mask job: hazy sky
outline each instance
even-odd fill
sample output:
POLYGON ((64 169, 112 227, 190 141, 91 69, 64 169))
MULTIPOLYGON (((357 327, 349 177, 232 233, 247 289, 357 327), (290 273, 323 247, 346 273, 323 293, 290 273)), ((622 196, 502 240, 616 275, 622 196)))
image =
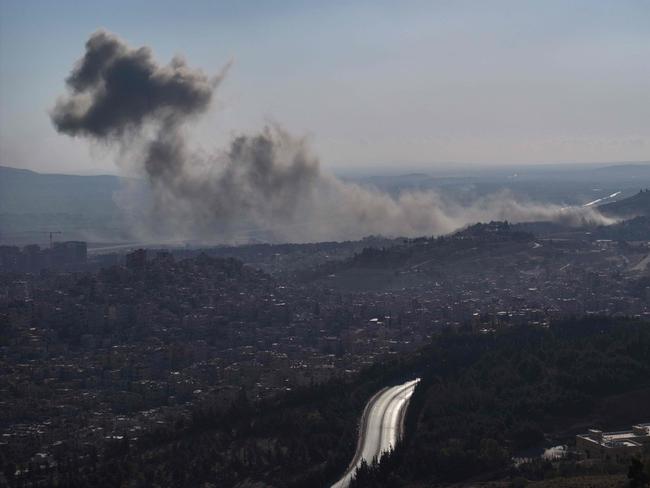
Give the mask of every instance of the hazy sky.
POLYGON ((195 129, 195 144, 204 151, 217 151, 236 132, 257 130, 269 121, 277 121, 295 134, 308 136, 324 167, 334 170, 424 169, 445 161, 485 164, 578 161, 626 161, 650 159, 650 0, 424 1, 313 2, 299 1, 57 1, 0 0, 0 164, 46 171, 114 172, 113 157, 103 149, 56 133, 46 113, 64 89, 64 81, 90 34, 101 27, 113 32, 134 46, 149 45, 160 62, 167 63, 175 53, 184 55, 190 64, 216 74, 230 59, 235 62, 217 94, 214 108, 195 129))

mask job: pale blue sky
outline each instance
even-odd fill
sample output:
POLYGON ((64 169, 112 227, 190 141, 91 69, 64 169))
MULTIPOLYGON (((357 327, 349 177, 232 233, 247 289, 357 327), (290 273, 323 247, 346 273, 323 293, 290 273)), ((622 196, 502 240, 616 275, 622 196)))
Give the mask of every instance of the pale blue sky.
POLYGON ((325 167, 335 170, 425 169, 447 161, 484 164, 580 161, 650 160, 650 0, 426 1, 320 2, 276 1, 259 2, 138 1, 0 0, 0 164, 50 171, 114 172, 113 156, 104 149, 55 133, 46 112, 65 88, 63 80, 82 53, 85 39, 98 28, 110 30, 134 46, 150 45, 159 61, 166 64, 174 54, 183 54, 191 65, 215 73, 232 58, 235 64, 217 94, 214 110, 195 128, 195 144, 207 152, 221 148, 234 133, 258 129, 271 119, 298 135, 307 135, 325 167))

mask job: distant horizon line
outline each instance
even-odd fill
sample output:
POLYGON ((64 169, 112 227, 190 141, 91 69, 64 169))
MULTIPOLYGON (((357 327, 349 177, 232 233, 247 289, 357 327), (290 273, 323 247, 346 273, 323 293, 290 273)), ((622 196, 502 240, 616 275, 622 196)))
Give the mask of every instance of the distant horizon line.
MULTIPOLYGON (((338 176, 348 177, 377 176, 414 176, 420 174, 430 175, 436 170, 442 171, 447 177, 450 172, 457 171, 467 172, 473 170, 477 171, 515 169, 565 167, 598 167, 643 166, 650 165, 650 160, 625 160, 621 161, 572 161, 550 162, 520 163, 488 163, 466 162, 438 162, 426 164, 414 164, 410 166, 400 165, 399 170, 391 168, 390 165, 383 165, 374 171, 369 167, 364 167, 357 169, 349 169, 339 168, 331 169, 325 168, 325 170, 338 176)), ((98 177, 104 176, 111 177, 140 179, 135 175, 122 175, 118 171, 114 173, 106 172, 84 172, 80 170, 72 171, 61 170, 57 171, 46 171, 34 169, 30 167, 13 166, 5 164, 0 164, 0 168, 29 172, 41 175, 63 176, 98 177)))

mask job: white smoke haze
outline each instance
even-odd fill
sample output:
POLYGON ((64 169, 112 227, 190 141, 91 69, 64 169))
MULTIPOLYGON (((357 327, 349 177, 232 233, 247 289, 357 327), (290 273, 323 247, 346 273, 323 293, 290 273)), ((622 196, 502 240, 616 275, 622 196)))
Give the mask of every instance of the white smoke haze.
POLYGON ((401 236, 409 237, 444 234, 478 221, 507 220, 514 222, 549 220, 578 225, 586 223, 607 224, 614 222, 591 208, 554 206, 518 201, 509 193, 503 192, 482 198, 468 206, 444 199, 433 191, 405 192, 395 197, 379 191, 343 181, 321 170, 318 159, 310 152, 305 139, 293 137, 276 124, 266 127, 259 134, 235 136, 227 149, 212 157, 201 155, 187 147, 186 132, 194 118, 207 110, 226 71, 211 79, 201 71, 189 68, 181 58, 174 58, 168 66, 157 65, 149 48, 134 49, 112 34, 99 30, 86 42, 86 52, 66 81, 70 93, 58 100, 50 116, 58 131, 115 146, 123 164, 129 162, 149 181, 153 200, 150 207, 135 206, 129 199, 130 192, 126 190, 120 198, 134 216, 133 231, 140 240, 190 240, 206 243, 240 243, 254 239, 275 242, 312 242, 330 240, 358 239, 368 235, 401 236))

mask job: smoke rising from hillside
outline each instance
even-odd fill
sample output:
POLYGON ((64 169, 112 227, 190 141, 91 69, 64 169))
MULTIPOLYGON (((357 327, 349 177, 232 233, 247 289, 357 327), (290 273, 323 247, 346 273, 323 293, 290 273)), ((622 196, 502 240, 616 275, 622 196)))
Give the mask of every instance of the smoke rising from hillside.
POLYGON ((293 137, 277 126, 268 127, 257 134, 236 136, 225 151, 210 158, 199 157, 187 147, 186 134, 191 120, 207 110, 225 73, 212 77, 188 66, 182 58, 176 57, 166 66, 157 65, 148 47, 133 49, 117 37, 104 31, 97 31, 86 42, 86 51, 67 79, 68 94, 58 100, 50 114, 53 124, 59 132, 117 146, 123 158, 135 161, 136 169, 145 174, 152 188, 154 203, 137 226, 142 237, 192 239, 208 242, 235 242, 258 238, 266 240, 303 242, 308 241, 355 239, 371 234, 409 236, 442 234, 478 221, 507 219, 511 221, 550 220, 608 223, 595 209, 572 209, 518 202, 506 193, 491 195, 467 207, 444 200, 434 192, 408 192, 396 197, 343 181, 320 170, 318 159, 310 153, 305 140, 293 137))

